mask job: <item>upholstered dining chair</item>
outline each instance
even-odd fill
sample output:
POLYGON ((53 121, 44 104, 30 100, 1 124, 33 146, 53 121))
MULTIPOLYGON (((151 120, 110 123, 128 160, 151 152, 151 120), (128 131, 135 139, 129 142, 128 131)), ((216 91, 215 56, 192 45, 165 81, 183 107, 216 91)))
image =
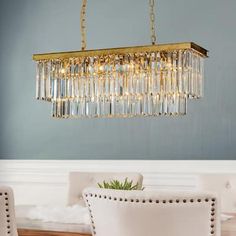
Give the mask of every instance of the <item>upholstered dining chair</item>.
POLYGON ((198 178, 198 189, 201 191, 212 191, 216 192, 220 196, 221 204, 221 211, 225 213, 236 213, 236 174, 200 174, 198 178))
POLYGON ((8 187, 4 186, 0 186, 0 236, 16 236, 18 235, 17 232, 15 216, 14 203, 14 198, 12 189, 8 187))
POLYGON ((105 179, 106 182, 116 179, 114 180, 124 181, 126 177, 130 181, 132 180, 135 185, 137 182, 140 190, 142 187, 143 176, 139 173, 125 172, 70 172, 69 175, 69 182, 68 201, 68 205, 81 204, 79 205, 85 206, 85 203, 83 199, 82 194, 83 190, 88 187, 98 187, 98 183, 102 183, 105 179))
POLYGON ((112 190, 108 190, 96 188, 89 188, 84 190, 83 195, 90 213, 91 220, 91 224, 93 235, 100 236, 187 236, 219 236, 220 232, 218 200, 214 194, 199 192, 186 192, 148 191, 134 191, 112 190))

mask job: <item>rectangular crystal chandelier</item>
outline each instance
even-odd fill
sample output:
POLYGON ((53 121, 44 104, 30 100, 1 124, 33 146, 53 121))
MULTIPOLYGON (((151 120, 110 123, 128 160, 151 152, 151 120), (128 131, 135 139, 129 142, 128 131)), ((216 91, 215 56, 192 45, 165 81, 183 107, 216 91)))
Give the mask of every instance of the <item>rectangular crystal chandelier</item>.
POLYGON ((204 68, 203 61, 207 56, 207 50, 191 42, 186 43, 164 44, 119 48, 95 50, 85 50, 73 52, 68 52, 41 54, 32 55, 37 64, 36 81, 36 98, 40 100, 51 102, 52 110, 52 117, 61 118, 83 118, 106 117, 130 117, 170 115, 168 116, 185 115, 187 111, 187 100, 201 98, 203 94, 203 86, 204 68))

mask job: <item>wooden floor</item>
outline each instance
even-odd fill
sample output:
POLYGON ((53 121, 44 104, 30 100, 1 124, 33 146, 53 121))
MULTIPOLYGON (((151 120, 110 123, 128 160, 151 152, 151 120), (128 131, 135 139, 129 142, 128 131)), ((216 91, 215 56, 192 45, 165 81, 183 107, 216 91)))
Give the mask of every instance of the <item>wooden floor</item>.
MULTIPOLYGON (((18 230, 19 236, 92 236, 89 232, 89 226, 85 225, 68 224, 46 223, 40 223, 37 221, 30 221, 22 220, 18 222, 18 230)), ((221 236, 236 236, 236 214, 235 214, 233 219, 231 219, 222 223, 222 232, 221 236)))

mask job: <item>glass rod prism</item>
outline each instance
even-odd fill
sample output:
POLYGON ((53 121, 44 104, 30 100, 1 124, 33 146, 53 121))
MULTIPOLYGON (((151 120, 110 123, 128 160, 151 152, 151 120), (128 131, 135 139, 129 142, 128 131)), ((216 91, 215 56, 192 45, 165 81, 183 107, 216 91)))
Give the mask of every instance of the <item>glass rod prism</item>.
POLYGON ((168 115, 172 116, 181 115, 185 115, 187 111, 187 100, 203 97, 203 90, 204 68, 203 61, 207 56, 207 50, 191 42, 185 43, 167 44, 108 49, 41 54, 35 54, 33 57, 37 64, 36 81, 36 98, 40 100, 51 102, 52 116, 58 118, 83 118, 106 117, 127 117, 168 115))

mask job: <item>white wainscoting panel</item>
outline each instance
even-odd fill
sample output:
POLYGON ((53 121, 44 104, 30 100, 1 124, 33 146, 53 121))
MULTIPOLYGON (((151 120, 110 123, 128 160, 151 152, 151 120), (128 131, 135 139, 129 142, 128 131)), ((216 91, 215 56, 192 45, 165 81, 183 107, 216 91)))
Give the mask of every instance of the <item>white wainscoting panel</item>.
POLYGON ((166 189, 170 190, 181 189, 193 189, 196 187, 197 175, 203 173, 236 173, 236 161, 166 161, 150 160, 151 161, 140 160, 75 160, 0 160, 0 185, 9 185, 14 189, 15 195, 15 200, 17 205, 65 205, 67 201, 68 183, 68 175, 70 171, 111 172, 139 172, 143 174, 144 178, 144 183, 145 189, 166 189))

